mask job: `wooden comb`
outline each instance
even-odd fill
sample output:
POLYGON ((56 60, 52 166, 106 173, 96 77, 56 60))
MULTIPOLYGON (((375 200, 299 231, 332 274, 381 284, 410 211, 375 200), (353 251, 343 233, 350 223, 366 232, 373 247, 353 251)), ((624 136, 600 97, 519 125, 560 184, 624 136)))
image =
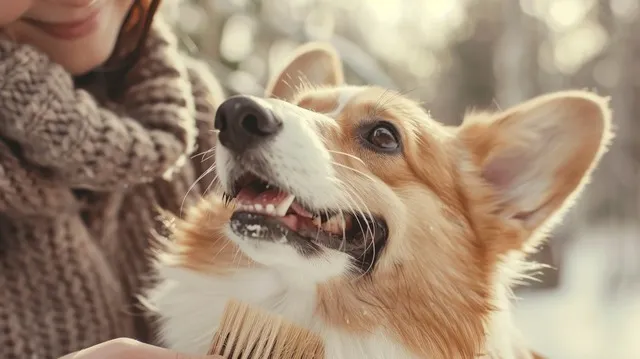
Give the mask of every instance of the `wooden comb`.
POLYGON ((324 345, 321 337, 305 328, 300 327, 288 321, 281 316, 269 313, 261 309, 253 307, 236 300, 232 300, 227 303, 218 329, 214 336, 208 355, 220 355, 227 359, 324 359, 324 345))

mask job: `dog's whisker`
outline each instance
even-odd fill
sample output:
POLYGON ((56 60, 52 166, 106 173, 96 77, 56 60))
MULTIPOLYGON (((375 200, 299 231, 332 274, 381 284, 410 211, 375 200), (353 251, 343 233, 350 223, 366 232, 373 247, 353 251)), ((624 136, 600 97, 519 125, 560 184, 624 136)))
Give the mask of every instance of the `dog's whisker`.
MULTIPOLYGON (((343 205, 349 208, 349 210, 353 213, 357 213, 357 206, 352 205, 352 199, 351 201, 347 198, 345 198, 343 205)), ((346 246, 346 228, 343 227, 343 238, 341 244, 342 247, 346 246)), ((358 224, 360 228, 361 232, 365 233, 365 231, 361 224, 359 218, 358 220, 358 216, 354 216, 356 217, 354 218, 358 224)), ((341 209, 340 213, 344 222, 344 215, 341 209)), ((348 196, 352 196, 348 193, 348 189, 345 188, 346 194, 348 196)), ((343 183, 340 184, 344 187, 343 183)))
POLYGON ((204 189, 203 194, 208 194, 211 190, 211 189, 214 185, 214 184, 218 182, 218 175, 216 174, 205 190, 204 189))
POLYGON ((338 162, 332 161, 332 164, 341 168, 342 168, 355 172, 355 173, 364 177, 372 181, 375 181, 375 179, 371 176, 365 173, 347 165, 342 164, 338 162))
POLYGON ((220 254, 224 252, 224 251, 231 243, 232 242, 225 239, 227 238, 223 237, 220 237, 215 240, 216 242, 224 239, 225 241, 225 242, 216 254, 213 256, 212 261, 213 262, 215 262, 215 260, 220 254))
MULTIPOLYGON (((353 186, 348 186, 343 182, 341 180, 344 190, 356 196, 363 206, 367 211, 367 215, 360 213, 362 217, 366 219, 367 217, 373 221, 375 220, 373 215, 366 205, 366 202, 362 198, 357 192, 357 188, 353 186)), ((334 164, 338 165, 346 169, 352 170, 359 174, 364 175, 368 180, 374 181, 373 178, 360 171, 358 171, 348 166, 339 164, 334 162, 334 164)), ((372 237, 375 233, 370 231, 372 237)), ((360 206, 355 206, 358 207, 360 206)))
POLYGON ((204 156, 205 155, 209 153, 215 153, 215 148, 210 148, 210 149, 202 151, 202 152, 197 153, 190 156, 191 159, 194 159, 199 156, 203 156, 203 162, 205 161, 204 156))
MULTIPOLYGON (((344 250, 346 246, 346 226, 342 226, 342 239, 339 248, 340 251, 344 251, 344 250)), ((342 223, 346 223, 346 219, 342 210, 340 210, 339 213, 342 223)))
POLYGON ((376 257, 377 253, 375 246, 375 226, 371 229, 371 223, 376 222, 373 215, 362 199, 357 193, 357 189, 353 186, 350 188, 345 186, 345 190, 353 194, 361 200, 364 205, 365 209, 367 210, 368 216, 366 216, 361 212, 367 226, 367 231, 362 232, 366 234, 363 239, 365 242, 365 249, 363 253, 365 253, 369 250, 369 246, 366 242, 367 238, 366 232, 370 234, 371 243, 373 254, 373 259, 370 263, 369 268, 363 273, 366 273, 370 271, 372 267, 376 257))
POLYGON ((212 152, 212 153, 205 157, 203 155, 202 162, 204 162, 210 160, 210 159, 215 157, 215 152, 212 152))
MULTIPOLYGON (((364 214, 354 202, 351 194, 349 189, 343 181, 338 181, 338 182, 344 191, 344 195, 348 197, 342 201, 342 206, 348 207, 351 212, 354 213, 360 214, 360 216, 364 218, 364 214)), ((361 224, 361 223, 357 216, 354 218, 360 227, 360 230, 364 233, 365 231, 361 224)))
POLYGON ((184 195, 179 208, 179 215, 182 216, 184 211, 184 207, 187 199, 191 193, 196 187, 199 183, 201 181, 215 170, 215 164, 213 164, 213 165, 206 169, 190 186, 187 191, 185 195, 184 195))
MULTIPOLYGON (((333 153, 340 155, 346 156, 354 159, 363 164, 365 164, 365 163, 361 158, 351 154, 341 151, 332 150, 328 150, 328 152, 333 153)), ((334 164, 337 162, 333 162, 334 164)))
POLYGON ((235 264, 236 269, 240 269, 241 262, 242 256, 241 258, 242 254, 240 252, 240 248, 238 247, 236 247, 232 262, 234 266, 235 264), (236 261, 237 258, 237 263, 236 261), (240 254, 240 258, 239 256, 240 254))
POLYGON ((363 276, 371 270, 377 254, 375 246, 375 226, 372 230, 371 222, 375 221, 374 217, 368 207, 362 199, 357 193, 354 193, 355 188, 347 186, 343 181, 340 181, 341 186, 344 193, 348 198, 345 198, 345 205, 350 208, 351 211, 360 215, 364 221, 367 229, 365 230, 358 216, 354 217, 364 236, 363 238, 365 247, 363 254, 369 249, 369 244, 367 244, 367 238, 371 238, 371 242, 373 254, 373 259, 370 263, 368 268, 360 275, 363 276), (352 204, 354 196, 363 204, 364 210, 357 205, 353 206, 352 204), (367 214, 363 213, 366 209, 367 214), (367 233, 371 235, 367 237, 367 233))

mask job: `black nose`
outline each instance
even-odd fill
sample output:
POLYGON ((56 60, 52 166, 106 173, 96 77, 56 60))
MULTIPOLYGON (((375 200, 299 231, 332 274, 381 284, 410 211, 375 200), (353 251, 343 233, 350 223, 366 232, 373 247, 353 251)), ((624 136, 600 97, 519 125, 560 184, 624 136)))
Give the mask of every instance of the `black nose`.
POLYGON ((246 96, 233 96, 224 101, 219 107, 216 113, 214 126, 219 132, 219 140, 223 146, 234 152, 239 153, 256 146, 279 132, 282 127, 282 122, 268 109, 262 106, 257 102, 246 96))

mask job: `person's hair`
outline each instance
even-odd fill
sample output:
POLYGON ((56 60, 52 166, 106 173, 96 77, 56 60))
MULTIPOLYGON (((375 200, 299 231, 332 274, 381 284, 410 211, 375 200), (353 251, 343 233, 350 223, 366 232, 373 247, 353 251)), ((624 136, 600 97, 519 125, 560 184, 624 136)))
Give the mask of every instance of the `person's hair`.
POLYGON ((160 3, 160 0, 135 0, 125 19, 112 55, 105 65, 105 69, 116 69, 129 68, 133 66, 139 57, 142 46, 149 32, 152 21, 160 3))
POLYGON ((136 63, 140 57, 143 46, 149 33, 154 16, 160 4, 161 0, 134 0, 134 1, 125 19, 112 54, 105 64, 95 71, 76 80, 81 83, 89 82, 94 80, 96 75, 101 74, 106 80, 109 94, 113 96, 118 96, 121 92, 124 79, 127 74, 136 63))

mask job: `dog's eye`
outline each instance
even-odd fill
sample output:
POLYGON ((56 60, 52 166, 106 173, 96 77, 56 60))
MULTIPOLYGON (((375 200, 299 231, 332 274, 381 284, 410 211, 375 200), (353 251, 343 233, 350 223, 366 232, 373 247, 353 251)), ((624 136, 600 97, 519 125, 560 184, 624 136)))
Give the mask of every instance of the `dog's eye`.
POLYGON ((382 123, 375 126, 370 130, 366 136, 367 142, 373 146, 375 150, 386 152, 394 152, 398 150, 400 146, 400 143, 397 134, 395 130, 391 125, 386 123, 382 123))

